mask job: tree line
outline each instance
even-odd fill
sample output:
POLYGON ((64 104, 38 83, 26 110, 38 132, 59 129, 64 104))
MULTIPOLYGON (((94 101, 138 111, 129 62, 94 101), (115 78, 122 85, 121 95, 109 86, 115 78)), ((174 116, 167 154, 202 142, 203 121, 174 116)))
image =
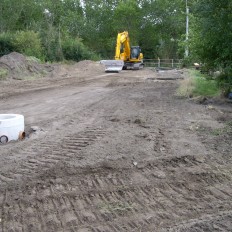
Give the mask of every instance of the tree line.
POLYGON ((177 58, 182 57, 178 49, 178 43, 181 37, 185 32, 185 16, 184 9, 185 5, 182 0, 158 0, 154 1, 148 0, 94 0, 90 1, 82 0, 17 0, 17 4, 9 0, 1 0, 0 5, 0 53, 2 55, 13 49, 30 55, 34 55, 47 60, 61 60, 64 58, 78 60, 93 56, 100 56, 103 58, 112 58, 114 55, 114 50, 117 33, 128 29, 132 45, 141 45, 146 58, 177 58), (32 45, 37 44, 36 49, 32 45))
POLYGON ((143 51, 145 58, 157 59, 158 57, 162 59, 169 58, 173 59, 178 58, 184 58, 186 62, 200 62, 210 69, 218 69, 223 70, 227 77, 232 73, 231 63, 232 59, 232 0, 226 0, 222 1, 214 0, 96 0, 19 0, 15 1, 9 0, 0 0, 0 55, 6 54, 13 50, 21 52, 27 55, 35 56, 46 61, 57 61, 65 59, 72 60, 109 58, 113 58, 117 33, 125 30, 129 31, 131 41, 131 45, 140 45, 143 51), (185 40, 186 26, 186 2, 190 10, 189 18, 190 20, 188 41, 185 40), (184 51, 187 45, 190 53, 188 57, 184 57, 184 51))

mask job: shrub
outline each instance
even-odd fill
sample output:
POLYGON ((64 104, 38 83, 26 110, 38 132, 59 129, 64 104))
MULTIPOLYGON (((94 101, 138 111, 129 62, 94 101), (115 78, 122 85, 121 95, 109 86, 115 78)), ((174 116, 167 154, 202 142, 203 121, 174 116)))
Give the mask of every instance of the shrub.
POLYGON ((66 38, 62 43, 62 49, 64 57, 67 60, 71 60, 78 61, 88 59, 94 60, 98 59, 97 55, 93 52, 88 49, 82 42, 81 39, 77 38, 78 39, 70 38, 66 38))
POLYGON ((232 72, 231 74, 227 73, 228 74, 224 73, 220 75, 216 78, 216 81, 218 85, 221 90, 222 95, 226 97, 228 96, 228 95, 232 90, 232 72))
POLYGON ((15 49, 13 42, 14 38, 14 36, 12 34, 8 33, 3 33, 1 34, 0 35, 0 56, 6 55, 14 51, 15 49))
POLYGON ((43 50, 41 44, 40 37, 39 39, 39 34, 33 31, 20 31, 16 32, 14 41, 13 42, 16 51, 24 54, 28 56, 34 56, 40 59, 43 59, 43 50))

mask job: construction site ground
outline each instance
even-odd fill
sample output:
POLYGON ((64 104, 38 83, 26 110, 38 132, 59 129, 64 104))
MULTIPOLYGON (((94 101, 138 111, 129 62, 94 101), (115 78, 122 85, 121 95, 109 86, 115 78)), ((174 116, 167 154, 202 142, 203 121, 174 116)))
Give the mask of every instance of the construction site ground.
POLYGON ((0 82, 0 113, 12 113, 23 114, 25 118, 26 139, 18 142, 11 142, 0 146, 0 232, 36 232, 40 231, 59 232, 111 232, 198 231, 232 231, 232 108, 231 104, 218 101, 202 104, 175 96, 181 78, 185 78, 186 70, 173 70, 157 72, 153 69, 146 69, 136 71, 126 70, 119 73, 106 73, 99 63, 87 61, 71 65, 57 65, 47 77, 24 79, 8 79, 0 82))

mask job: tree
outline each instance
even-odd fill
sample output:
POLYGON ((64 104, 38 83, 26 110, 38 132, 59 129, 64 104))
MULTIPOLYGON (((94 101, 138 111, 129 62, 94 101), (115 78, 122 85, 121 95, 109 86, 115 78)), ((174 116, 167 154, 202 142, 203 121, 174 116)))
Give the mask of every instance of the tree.
MULTIPOLYGON (((0 34, 4 32, 10 32, 14 34, 18 31, 33 31, 39 35, 46 54, 44 56, 49 60, 63 59, 62 48, 62 44, 72 44, 69 42, 76 39, 81 40, 83 44, 99 54, 104 58, 113 58, 114 55, 117 33, 125 30, 129 31, 131 41, 131 45, 140 45, 144 52, 145 58, 173 58, 177 57, 177 43, 181 36, 185 31, 183 10, 185 6, 183 0, 118 0, 94 0, 90 1, 84 0, 17 0, 17 4, 12 4, 12 0, 0 0, 0 34), (68 39, 67 43, 64 42, 68 39)), ((6 41, 8 37, 4 36, 4 40, 2 44, 6 44, 9 49, 2 49, 2 51, 10 50, 9 41, 6 41)))
POLYGON ((142 15, 141 34, 140 32, 142 46, 145 53, 147 57, 153 58, 157 57, 164 58, 178 58, 178 43, 181 38, 181 35, 185 33, 185 16, 184 12, 185 4, 183 1, 179 0, 172 1, 168 0, 159 0, 153 1, 145 0, 141 0, 140 4, 142 11, 142 15))
POLYGON ((222 69, 224 72, 232 74, 232 15, 232 2, 229 0, 220 1, 212 0, 203 0, 199 1, 196 1, 193 14, 194 18, 193 17, 194 22, 191 37, 190 46, 192 53, 192 55, 196 57, 209 68, 214 70, 217 69, 222 69))

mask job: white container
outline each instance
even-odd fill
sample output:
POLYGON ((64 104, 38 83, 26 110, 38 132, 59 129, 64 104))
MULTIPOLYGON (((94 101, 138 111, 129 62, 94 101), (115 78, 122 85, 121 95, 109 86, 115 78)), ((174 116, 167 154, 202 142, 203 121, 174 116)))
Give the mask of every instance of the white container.
POLYGON ((5 143, 9 141, 14 140, 22 139, 25 137, 24 126, 24 117, 23 115, 15 114, 0 114, 0 143, 5 143))

